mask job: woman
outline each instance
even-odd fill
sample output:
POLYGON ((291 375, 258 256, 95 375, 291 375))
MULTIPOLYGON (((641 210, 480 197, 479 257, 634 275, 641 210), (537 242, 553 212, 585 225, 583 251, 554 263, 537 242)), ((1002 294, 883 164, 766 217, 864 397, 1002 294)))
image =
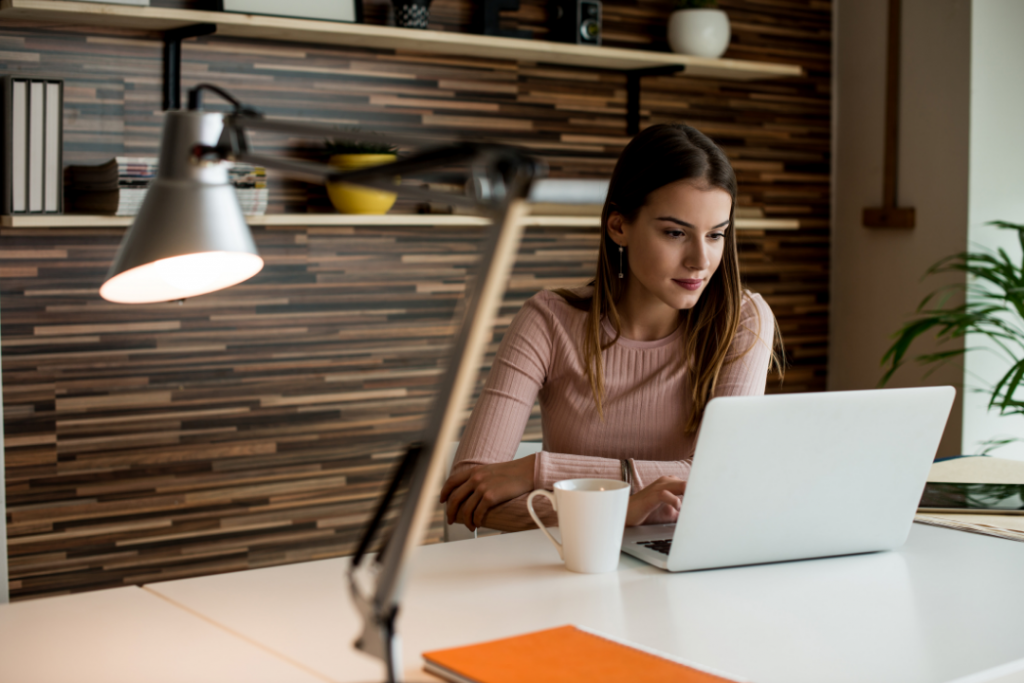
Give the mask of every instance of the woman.
MULTIPOLYGON (((647 128, 626 147, 614 169, 603 213, 596 279, 586 288, 539 293, 525 303, 502 341, 484 389, 463 435, 451 473, 440 494, 450 522, 508 530, 533 528, 524 500, 533 488, 550 488, 558 480, 585 477, 625 479, 633 488, 626 525, 676 521, 704 408, 714 396, 763 394, 769 365, 777 364, 773 341, 777 334, 773 314, 762 298, 741 288, 734 222, 736 179, 724 153, 707 137, 689 126, 661 124, 647 128), (539 396, 545 449, 524 459, 512 460, 534 402, 539 396)), ((549 506, 537 511, 553 524, 556 517, 549 506)))

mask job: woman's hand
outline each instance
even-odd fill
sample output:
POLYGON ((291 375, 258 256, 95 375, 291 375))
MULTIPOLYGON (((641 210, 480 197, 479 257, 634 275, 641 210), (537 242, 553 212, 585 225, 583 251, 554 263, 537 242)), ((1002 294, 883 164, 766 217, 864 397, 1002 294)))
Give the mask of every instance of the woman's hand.
POLYGON ((639 492, 630 497, 626 520, 626 526, 638 526, 643 524, 670 523, 677 520, 681 504, 681 496, 685 493, 686 482, 675 477, 667 476, 662 476, 639 492))
POLYGON ((533 489, 535 454, 526 457, 506 462, 479 466, 472 469, 464 469, 452 474, 444 484, 439 498, 442 503, 447 502, 447 519, 449 524, 460 522, 473 531, 482 525, 488 512, 495 506, 529 492, 533 489))

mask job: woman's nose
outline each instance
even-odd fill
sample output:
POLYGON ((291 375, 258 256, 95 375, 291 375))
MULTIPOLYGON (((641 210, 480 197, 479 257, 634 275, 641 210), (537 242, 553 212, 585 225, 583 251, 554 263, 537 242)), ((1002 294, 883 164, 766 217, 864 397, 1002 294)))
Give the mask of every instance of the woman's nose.
POLYGON ((702 241, 698 243, 691 245, 691 249, 688 249, 684 259, 684 266, 692 270, 706 270, 710 265, 707 247, 702 241))

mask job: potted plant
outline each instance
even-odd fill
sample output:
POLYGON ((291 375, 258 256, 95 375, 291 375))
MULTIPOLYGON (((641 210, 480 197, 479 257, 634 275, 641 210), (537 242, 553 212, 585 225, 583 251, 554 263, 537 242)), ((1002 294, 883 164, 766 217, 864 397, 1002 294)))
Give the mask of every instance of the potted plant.
MULTIPOLYGON (((889 365, 880 383, 882 387, 906 359, 909 348, 916 339, 930 332, 934 333, 940 344, 972 335, 982 335, 991 342, 991 348, 1005 357, 1011 367, 993 387, 979 390, 989 395, 988 408, 999 410, 1000 415, 1024 415, 1024 396, 1018 396, 1017 391, 1024 379, 1024 262, 1016 264, 1003 249, 962 252, 942 259, 927 270, 926 275, 959 272, 967 275, 967 282, 943 287, 925 297, 917 308, 918 317, 904 325, 894 336, 896 340, 883 356, 882 365, 889 365), (964 293, 964 302, 951 305, 952 295, 958 292, 964 293)), ((969 348, 964 347, 915 356, 917 361, 926 364, 940 364, 968 352, 969 348)), ((1016 230, 1024 250, 1024 226, 1002 221, 988 223, 1003 229, 1016 230)), ((997 439, 983 443, 986 451, 1017 439, 997 439)))
POLYGON ((712 58, 717 58, 724 54, 730 43, 731 31, 728 15, 718 7, 717 0, 676 0, 675 9, 670 16, 667 29, 667 38, 672 51, 677 53, 712 58))
MULTIPOLYGON (((327 140, 325 144, 330 164, 344 170, 350 170, 386 164, 395 161, 397 157, 397 147, 383 142, 350 141, 344 140, 327 140)), ((359 214, 385 214, 394 205, 398 194, 347 183, 327 183, 327 191, 333 205, 340 213, 359 214)))

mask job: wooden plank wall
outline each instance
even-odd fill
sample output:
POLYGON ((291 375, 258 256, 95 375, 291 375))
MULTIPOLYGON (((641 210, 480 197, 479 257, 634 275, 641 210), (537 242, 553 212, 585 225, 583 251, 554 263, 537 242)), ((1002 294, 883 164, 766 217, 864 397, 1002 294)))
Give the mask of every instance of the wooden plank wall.
MULTIPOLYGON (((257 278, 232 290, 178 304, 130 307, 107 305, 96 293, 122 233, 111 229, 7 229, 0 233, 0 292, 11 595, 16 599, 256 567, 349 553, 394 458, 419 429, 452 332, 452 321, 480 233, 467 228, 318 228, 296 225, 254 231, 268 266, 257 278)), ((212 80, 268 114, 407 132, 438 141, 466 131, 529 147, 548 161, 554 176, 606 177, 624 143, 624 76, 602 71, 207 37, 184 44, 185 86, 212 80)), ((830 4, 815 0, 722 0, 735 28, 730 57, 799 63, 808 77, 760 84, 674 78, 648 79, 642 99, 644 123, 685 120, 708 133, 726 149, 738 173, 742 206, 768 216, 801 219, 798 232, 741 232, 742 263, 748 286, 763 293, 779 318, 791 365, 783 386, 773 382, 770 391, 824 389, 828 299, 830 4)), ((98 163, 116 154, 155 155, 160 128, 160 42, 151 34, 9 23, 0 27, 0 73, 48 73, 66 79, 66 163, 98 163)), ((495 343, 522 302, 538 289, 584 283, 593 268, 597 230, 539 227, 528 230, 496 330, 495 343)), ((663 49, 668 2, 605 2, 606 44, 663 49)), ((326 211, 322 191, 271 176, 274 212, 326 211)), ((435 29, 461 30, 470 22, 469 2, 434 0, 435 29)), ((543 2, 525 2, 511 23, 543 25, 543 2)), ((301 142, 262 136, 256 141, 264 150, 295 153, 301 142)), ((379 1, 366 3, 369 21, 386 21, 386 10, 379 1)), ((533 419, 525 438, 539 438, 539 420, 533 419)))

